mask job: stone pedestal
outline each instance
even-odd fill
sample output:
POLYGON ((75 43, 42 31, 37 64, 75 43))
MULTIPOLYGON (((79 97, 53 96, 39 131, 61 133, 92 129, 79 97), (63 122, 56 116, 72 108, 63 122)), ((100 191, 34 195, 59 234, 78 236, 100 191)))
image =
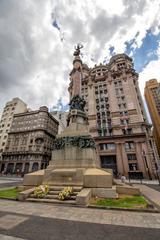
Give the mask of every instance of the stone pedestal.
POLYGON ((45 171, 43 183, 48 184, 54 185, 79 186, 90 188, 107 188, 112 187, 112 174, 101 169, 99 160, 97 157, 95 145, 94 141, 89 134, 88 127, 86 120, 83 115, 85 113, 74 109, 74 111, 71 111, 72 119, 69 126, 64 130, 64 132, 57 136, 55 144, 55 149, 52 153, 52 159, 48 167, 45 171), (75 122, 74 119, 78 119, 75 122))

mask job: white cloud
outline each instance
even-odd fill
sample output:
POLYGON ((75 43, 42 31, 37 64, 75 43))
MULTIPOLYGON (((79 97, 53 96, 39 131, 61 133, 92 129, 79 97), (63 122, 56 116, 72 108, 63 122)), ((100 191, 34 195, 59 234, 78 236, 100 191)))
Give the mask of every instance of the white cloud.
POLYGON ((159 82, 160 80, 160 57, 158 60, 152 61, 147 64, 147 65, 139 75, 139 84, 141 91, 142 95, 144 95, 144 92, 145 82, 149 80, 154 78, 158 80, 159 82))

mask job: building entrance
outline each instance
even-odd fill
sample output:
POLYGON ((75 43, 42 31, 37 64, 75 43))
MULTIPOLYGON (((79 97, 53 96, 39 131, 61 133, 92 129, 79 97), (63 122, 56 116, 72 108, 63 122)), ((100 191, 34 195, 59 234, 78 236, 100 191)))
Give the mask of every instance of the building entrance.
POLYGON ((108 168, 113 170, 114 177, 115 176, 117 176, 117 172, 118 174, 117 170, 116 155, 109 155, 105 156, 100 156, 101 162, 101 167, 104 168, 108 168))

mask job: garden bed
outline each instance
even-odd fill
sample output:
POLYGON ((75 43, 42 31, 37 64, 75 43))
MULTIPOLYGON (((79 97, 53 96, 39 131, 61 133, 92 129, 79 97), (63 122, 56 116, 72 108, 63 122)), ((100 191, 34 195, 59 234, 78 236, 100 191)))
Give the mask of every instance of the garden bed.
POLYGON ((18 198, 19 190, 16 188, 9 188, 7 189, 0 189, 0 198, 4 199, 8 199, 17 200, 18 198))
POLYGON ((94 198, 91 199, 89 206, 105 208, 116 209, 121 209, 138 210, 151 210, 155 209, 153 205, 149 203, 147 199, 146 200, 144 196, 133 196, 129 195, 119 194, 119 198, 115 199, 94 198))

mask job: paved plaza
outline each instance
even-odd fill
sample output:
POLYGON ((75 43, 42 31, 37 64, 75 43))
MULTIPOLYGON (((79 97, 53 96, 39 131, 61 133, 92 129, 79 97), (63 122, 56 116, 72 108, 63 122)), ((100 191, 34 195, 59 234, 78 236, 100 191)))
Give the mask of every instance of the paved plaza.
POLYGON ((158 239, 160 235, 160 213, 151 213, 123 211, 118 211, 97 209, 74 207, 68 207, 63 205, 43 204, 23 202, 0 200, 0 240, 25 239, 32 240, 37 239, 41 240, 78 239, 78 240, 85 239, 91 240, 95 239, 98 240, 105 239, 116 240, 125 238, 128 240, 132 239, 143 240, 158 239))
MULTIPOLYGON (((160 233, 160 213, 133 212, 129 211, 101 210, 103 209, 74 207, 62 205, 32 203, 30 202, 22 202, 6 200, 0 200, 0 240, 36 240, 34 239, 43 240, 59 240, 63 239, 70 240, 76 239, 81 240, 103 240, 101 239, 118 240, 125 239, 130 240, 134 239, 139 240, 144 240, 159 239, 160 233)), ((148 195, 153 200, 160 204, 160 192, 155 190, 154 186, 159 189, 158 185, 152 182, 149 186, 138 184, 142 192, 148 195)), ((0 188, 2 188, 21 184, 22 178, 16 177, 2 176, 4 177, 0 177, 0 188)))

